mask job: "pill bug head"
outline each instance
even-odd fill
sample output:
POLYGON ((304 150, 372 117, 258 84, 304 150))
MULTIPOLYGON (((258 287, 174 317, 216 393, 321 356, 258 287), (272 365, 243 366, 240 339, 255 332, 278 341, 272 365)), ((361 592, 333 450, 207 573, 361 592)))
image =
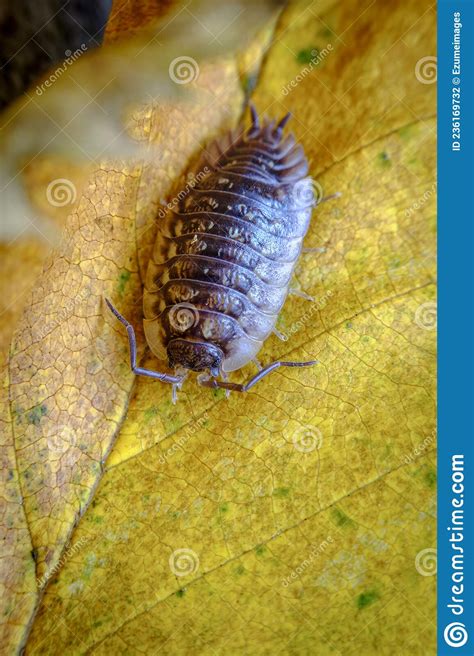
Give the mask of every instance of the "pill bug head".
POLYGON ((212 376, 218 376, 224 355, 222 350, 213 344, 177 338, 170 341, 167 346, 168 365, 172 368, 181 366, 189 370, 200 372, 209 371, 212 376))

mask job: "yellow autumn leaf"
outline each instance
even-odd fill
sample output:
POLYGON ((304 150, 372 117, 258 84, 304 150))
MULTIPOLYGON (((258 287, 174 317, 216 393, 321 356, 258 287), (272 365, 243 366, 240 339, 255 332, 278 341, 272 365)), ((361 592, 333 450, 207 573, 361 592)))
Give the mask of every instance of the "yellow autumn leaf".
MULTIPOLYGON (((315 298, 314 302, 291 296, 277 324, 286 340, 268 339, 260 360, 318 358, 317 368, 275 372, 246 395, 215 393, 187 382, 173 407, 169 387, 145 378, 134 380, 128 369, 128 345, 122 328, 103 306, 105 293, 134 324, 146 366, 159 366, 146 349, 140 325, 142 281, 154 236, 154 221, 161 199, 172 195, 202 143, 238 121, 244 96, 239 78, 243 60, 231 57, 202 65, 192 102, 152 103, 138 117, 135 135, 160 148, 156 161, 119 168, 105 165, 92 175, 66 225, 61 245, 32 291, 32 305, 24 314, 12 342, 4 395, 5 535, 9 544, 2 563, 6 586, 5 643, 16 649, 26 641, 26 654, 79 653, 302 653, 427 654, 435 652, 435 584, 431 562, 435 540, 435 329, 435 89, 419 80, 419 61, 434 54, 435 11, 417 2, 290 3, 280 18, 253 96, 259 112, 278 117, 291 110, 293 130, 311 161, 311 171, 324 195, 342 193, 316 210, 305 244, 322 250, 301 256, 294 285, 315 298)), ((250 367, 234 377, 249 377, 250 367)))

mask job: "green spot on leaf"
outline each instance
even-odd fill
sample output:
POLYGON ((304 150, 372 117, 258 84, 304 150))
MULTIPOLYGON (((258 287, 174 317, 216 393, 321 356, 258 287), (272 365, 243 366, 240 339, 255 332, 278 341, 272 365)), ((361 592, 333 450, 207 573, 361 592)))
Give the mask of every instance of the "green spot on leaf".
POLYGON ((395 268, 399 268, 401 264, 401 262, 400 258, 393 258, 389 263, 389 267, 393 269, 395 268))
POLYGON ((263 555, 265 553, 266 549, 264 545, 258 545, 255 550, 256 555, 259 556, 263 555))
POLYGON ((273 496, 275 496, 279 498, 285 498, 289 496, 290 492, 290 488, 284 487, 279 487, 281 488, 276 488, 273 492, 273 496))
POLYGON ((326 38, 329 38, 333 36, 333 31, 330 27, 326 26, 321 30, 319 31, 319 35, 326 38))
POLYGON ((38 426, 42 417, 47 414, 47 406, 43 405, 34 407, 31 411, 27 413, 27 419, 28 423, 38 426))
POLYGON ((90 580, 92 573, 96 566, 97 557, 93 554, 89 554, 86 558, 86 562, 82 572, 82 576, 86 581, 90 580))
POLYGON ((384 167, 389 167, 393 164, 392 163, 388 154, 384 151, 380 153, 379 152, 378 159, 379 163, 384 167))
POLYGON ((355 524, 354 523, 353 520, 342 511, 337 508, 333 508, 332 515, 337 525, 343 527, 349 527, 355 524))
POLYGON ((125 289, 126 285, 130 279, 131 275, 130 271, 124 270, 120 272, 119 277, 118 288, 118 292, 120 296, 123 296, 125 289))
POLYGON ((372 604, 380 598, 380 595, 376 591, 372 590, 360 594, 357 598, 357 606, 359 610, 360 610, 372 604))
POLYGON ((309 48, 301 50, 297 53, 296 60, 297 58, 298 63, 303 64, 307 64, 314 60, 318 57, 319 51, 317 48, 313 47, 314 48, 309 48))
POLYGON ((402 138, 407 139, 413 136, 414 131, 414 127, 413 125, 409 125, 403 127, 399 129, 398 133, 402 138))
POLYGON ((158 406, 150 406, 152 407, 146 409, 144 412, 144 416, 146 421, 151 421, 151 419, 159 414, 159 410, 158 406))
POLYGON ((184 597, 185 593, 185 591, 184 589, 180 589, 176 591, 176 595, 179 599, 180 598, 184 597))
POLYGON ((428 468, 425 474, 425 478, 426 482, 429 487, 434 487, 436 484, 437 479, 437 475, 435 470, 431 468, 428 468))

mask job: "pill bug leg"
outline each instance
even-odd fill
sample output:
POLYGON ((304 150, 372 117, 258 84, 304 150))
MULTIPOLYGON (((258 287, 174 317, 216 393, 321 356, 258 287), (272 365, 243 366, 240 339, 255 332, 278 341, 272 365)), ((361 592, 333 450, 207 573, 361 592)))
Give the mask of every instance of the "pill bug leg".
POLYGON ((172 402, 174 406, 177 402, 177 396, 178 384, 174 383, 172 385, 172 402))
POLYGON ((274 327, 272 331, 272 335, 273 334, 279 339, 282 341, 287 341, 288 337, 281 332, 275 327, 274 327))
MULTIPOLYGON (((314 253, 319 252, 321 253, 326 252, 326 247, 303 247, 301 251, 302 254, 314 253)), ((317 202, 317 206, 324 202, 338 198, 342 196, 342 192, 336 192, 336 193, 326 196, 322 198, 317 202)), ((290 292, 291 294, 291 289, 290 292)))
MULTIPOLYGON (((226 373, 224 372, 222 372, 221 375, 224 382, 227 382, 228 377, 226 373)), ((227 390, 226 388, 225 393, 226 398, 229 398, 230 396, 231 391, 228 388, 227 390)))
POLYGON ((314 302, 315 298, 312 296, 296 288, 289 288, 288 292, 291 296, 292 295, 296 296, 305 300, 314 302))
POLYGON ((253 358, 252 360, 253 364, 257 367, 258 371, 261 371, 263 368, 261 364, 257 358, 253 358))
POLYGON ((303 247, 301 252, 302 254, 313 253, 317 252, 322 253, 326 252, 326 247, 303 247))
POLYGON ((261 380, 267 375, 276 369, 283 366, 292 367, 302 367, 315 365, 319 362, 315 360, 316 361, 300 362, 288 361, 290 362, 279 361, 273 362, 262 369, 245 384, 240 384, 222 381, 218 381, 214 379, 199 378, 198 383, 202 386, 216 389, 217 388, 221 388, 232 391, 245 392, 252 388, 255 384, 261 380))
POLYGON ((320 199, 317 203, 317 205, 319 205, 324 202, 338 198, 339 198, 343 195, 342 194, 341 192, 335 192, 335 193, 328 196, 326 196, 320 199))
POLYGON ((136 364, 136 340, 133 327, 118 311, 106 297, 105 300, 111 311, 115 316, 126 328, 128 336, 130 352, 130 363, 132 371, 136 374, 146 376, 176 385, 182 382, 182 377, 172 375, 165 373, 157 372, 139 367, 136 364))

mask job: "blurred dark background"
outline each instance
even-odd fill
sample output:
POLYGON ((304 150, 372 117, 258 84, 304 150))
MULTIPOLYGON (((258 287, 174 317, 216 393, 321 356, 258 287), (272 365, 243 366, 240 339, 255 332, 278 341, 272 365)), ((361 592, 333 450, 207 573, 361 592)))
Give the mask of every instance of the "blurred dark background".
POLYGON ((0 111, 21 94, 43 73, 81 47, 92 48, 101 44, 113 0, 0 0, 0 111))

